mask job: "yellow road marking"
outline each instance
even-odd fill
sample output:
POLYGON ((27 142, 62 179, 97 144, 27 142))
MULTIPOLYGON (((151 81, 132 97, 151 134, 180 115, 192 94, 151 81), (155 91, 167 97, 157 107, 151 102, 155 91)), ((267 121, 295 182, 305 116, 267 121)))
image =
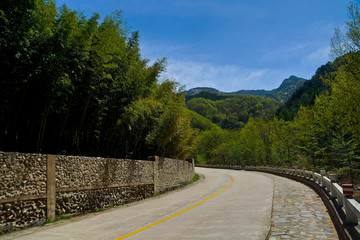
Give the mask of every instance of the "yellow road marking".
POLYGON ((186 209, 172 215, 159 221, 149 225, 145 227, 132 232, 121 237, 114 239, 115 240, 119 240, 124 239, 131 236, 143 231, 161 223, 166 221, 179 215, 190 210, 214 197, 223 192, 231 186, 235 181, 233 177, 231 175, 227 174, 230 178, 231 176, 232 181, 229 185, 220 191, 196 204, 186 209))

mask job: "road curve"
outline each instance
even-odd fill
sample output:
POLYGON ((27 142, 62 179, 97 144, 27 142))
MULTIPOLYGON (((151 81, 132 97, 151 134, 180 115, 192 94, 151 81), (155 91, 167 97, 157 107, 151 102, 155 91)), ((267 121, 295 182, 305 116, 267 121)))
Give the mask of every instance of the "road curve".
POLYGON ((183 189, 172 192, 134 204, 128 207, 117 207, 101 213, 92 214, 53 224, 34 228, 3 236, 7 239, 35 239, 39 240, 46 239, 102 239, 106 240, 121 239, 133 240, 138 239, 172 239, 265 239, 270 229, 270 225, 274 183, 272 178, 259 174, 251 172, 214 169, 197 168, 196 172, 203 174, 205 178, 183 189))

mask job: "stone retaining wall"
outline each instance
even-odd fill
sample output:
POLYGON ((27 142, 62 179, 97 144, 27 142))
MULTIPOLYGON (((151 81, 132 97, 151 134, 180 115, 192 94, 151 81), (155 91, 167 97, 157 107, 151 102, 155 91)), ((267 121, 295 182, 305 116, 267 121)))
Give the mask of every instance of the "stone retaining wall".
POLYGON ((151 157, 147 160, 136 160, 55 155, 14 153, 0 152, 0 232, 6 232, 42 224, 48 219, 53 220, 67 214, 79 214, 113 206, 129 203, 143 199, 155 193, 175 188, 191 180, 194 175, 194 168, 193 161, 186 161, 155 157, 151 157))
POLYGON ((0 200, 12 198, 26 197, 35 195, 46 194, 46 169, 47 155, 35 154, 8 153, 0 152, 0 200))
POLYGON ((156 182, 155 188, 155 192, 162 192, 173 189, 182 185, 192 180, 194 176, 194 167, 192 161, 192 159, 188 161, 176 161, 175 163, 173 159, 156 157, 155 164, 156 172, 155 176, 156 182))
POLYGON ((115 205, 121 205, 141 200, 153 194, 154 192, 154 184, 145 184, 143 185, 137 185, 120 187, 78 191, 63 193, 56 193, 56 216, 71 214, 80 214, 80 213, 96 211, 103 208, 108 208, 115 205))

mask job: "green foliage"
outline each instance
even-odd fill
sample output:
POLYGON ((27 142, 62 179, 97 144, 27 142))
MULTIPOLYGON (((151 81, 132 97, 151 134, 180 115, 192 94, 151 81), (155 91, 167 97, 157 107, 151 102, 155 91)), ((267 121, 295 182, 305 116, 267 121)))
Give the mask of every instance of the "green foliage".
POLYGON ((196 146, 197 146, 194 150, 192 154, 194 155, 196 160, 200 159, 203 161, 209 161, 210 164, 213 159, 213 155, 216 148, 226 141, 228 132, 219 128, 214 128, 216 129, 208 130, 203 132, 197 137, 196 142, 196 146))
POLYGON ((227 97, 223 99, 215 101, 209 99, 201 98, 196 98, 189 100, 186 104, 187 108, 199 114, 208 119, 213 123, 219 126, 224 129, 239 129, 243 127, 251 117, 256 118, 260 118, 265 119, 274 114, 276 110, 279 105, 276 101, 272 99, 259 97, 248 95, 236 95, 233 97, 227 97))
POLYGON ((221 93, 214 89, 215 90, 202 90, 199 92, 193 94, 187 93, 186 94, 186 100, 187 102, 195 98, 202 98, 214 101, 221 100, 228 98, 235 97, 238 95, 234 94, 221 93))
POLYGON ((184 95, 174 92, 177 85, 173 82, 167 81, 155 88, 153 93, 147 99, 140 99, 132 102, 129 106, 125 107, 124 118, 119 121, 119 130, 125 133, 128 140, 122 148, 138 157, 146 157, 149 153, 161 156, 170 156, 178 158, 184 158, 191 150, 196 132, 190 126, 191 118, 189 113, 185 106, 184 95))
MULTIPOLYGON (((332 53, 340 53, 342 47, 346 46, 346 54, 337 58, 332 65, 334 70, 333 74, 328 75, 324 80, 331 90, 316 97, 313 106, 302 107, 294 120, 294 124, 297 137, 297 145, 299 150, 313 166, 320 165, 326 165, 331 168, 344 169, 348 169, 351 176, 354 170, 360 168, 360 140, 359 136, 360 130, 360 108, 359 104, 360 100, 360 91, 359 72, 360 55, 357 50, 358 48, 359 25, 357 23, 360 19, 357 6, 350 4, 349 11, 349 16, 353 19, 346 23, 348 30, 346 38, 339 35, 334 36, 338 38, 346 39, 346 42, 334 42, 334 37, 332 40, 332 53)), ((340 34, 337 30, 335 34, 340 34)))
MULTIPOLYGON (((48 224, 60 221, 71 219, 73 216, 70 212, 69 214, 63 215, 62 215, 58 218, 54 220, 46 219, 46 222, 45 220, 44 224, 48 224)), ((96 212, 96 209, 95 210, 96 212)))
POLYGON ((294 147, 295 137, 291 133, 293 130, 291 123, 275 119, 265 121, 259 118, 255 119, 251 118, 244 128, 237 130, 228 131, 220 129, 201 132, 199 136, 199 141, 193 153, 197 162, 198 163, 236 165, 285 165, 292 164, 296 159, 294 147))
POLYGON ((334 59, 342 56, 348 53, 352 52, 354 53, 359 51, 360 47, 360 21, 359 23, 360 16, 359 7, 355 2, 350 2, 348 7, 348 11, 349 21, 346 21, 345 23, 347 31, 345 35, 341 32, 339 27, 335 28, 334 36, 331 39, 331 55, 334 59))
POLYGON ((199 87, 197 88, 193 88, 185 92, 186 96, 186 99, 188 99, 188 96, 191 100, 191 96, 197 94, 205 94, 202 92, 209 92, 220 93, 220 91, 216 89, 212 88, 203 87, 199 87))
POLYGON ((0 72, 1 76, 0 87, 0 145, 3 151, 43 152, 125 157, 146 157, 152 154, 158 154, 170 157, 183 157, 190 151, 195 132, 190 127, 190 117, 184 106, 185 102, 184 97, 175 91, 175 84, 168 82, 158 84, 158 76, 165 68, 167 59, 159 59, 149 67, 149 61, 141 58, 138 31, 131 32, 123 19, 121 11, 117 11, 105 17, 102 23, 97 22, 100 17, 96 12, 89 19, 64 5, 57 10, 54 2, 41 0, 25 1, 19 4, 15 1, 4 0, 0 4, 0 31, 4 34, 0 35, 0 72))
POLYGON ((195 174, 192 180, 187 183, 187 185, 195 182, 198 180, 199 180, 200 176, 199 174, 195 173, 195 174))
POLYGON ((191 117, 191 126, 193 129, 197 129, 201 131, 209 130, 214 128, 218 128, 220 127, 213 123, 208 119, 199 114, 198 113, 188 109, 188 113, 191 117))
POLYGON ((185 105, 192 111, 192 126, 201 131, 195 140, 196 145, 192 154, 195 158, 197 163, 206 164, 224 164, 229 165, 234 164, 238 165, 245 164, 256 161, 260 162, 265 157, 271 158, 271 150, 263 151, 262 146, 269 146, 266 139, 261 139, 261 135, 266 138, 268 137, 261 134, 264 129, 260 129, 262 125, 266 124, 265 120, 271 119, 280 103, 272 99, 259 97, 248 95, 230 95, 206 92, 200 92, 199 95, 206 96, 211 99, 203 98, 194 98, 188 101, 185 105))

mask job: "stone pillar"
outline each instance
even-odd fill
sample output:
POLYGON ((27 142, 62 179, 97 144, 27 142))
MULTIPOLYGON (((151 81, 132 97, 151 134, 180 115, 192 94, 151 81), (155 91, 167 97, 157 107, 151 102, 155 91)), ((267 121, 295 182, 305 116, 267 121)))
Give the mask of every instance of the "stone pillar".
POLYGON ((158 187, 158 173, 159 175, 158 170, 159 157, 157 156, 151 156, 147 158, 151 161, 153 161, 153 176, 154 190, 154 194, 158 193, 159 192, 158 187))
POLYGON ((55 168, 55 164, 56 156, 52 155, 47 155, 47 219, 50 220, 55 220, 56 216, 55 212, 56 204, 56 181, 55 168))

